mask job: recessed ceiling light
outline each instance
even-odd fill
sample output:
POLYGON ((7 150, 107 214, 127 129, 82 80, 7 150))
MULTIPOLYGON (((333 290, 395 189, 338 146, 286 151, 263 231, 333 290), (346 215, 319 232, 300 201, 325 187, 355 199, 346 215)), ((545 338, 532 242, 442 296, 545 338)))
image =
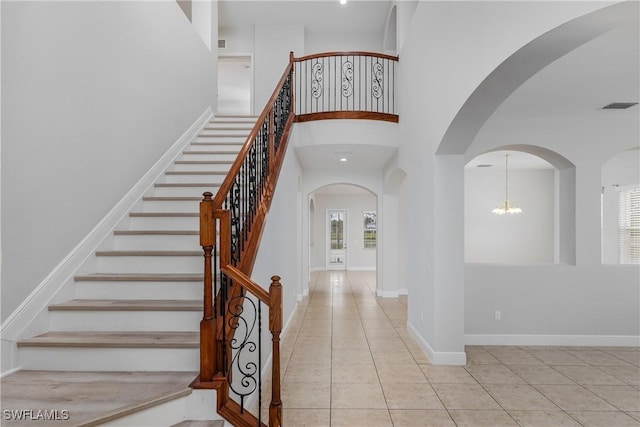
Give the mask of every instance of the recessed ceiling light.
POLYGON ((343 157, 339 159, 341 163, 342 162, 346 162, 349 160, 345 157, 343 157))
POLYGON ((347 0, 339 0, 339 1, 341 5, 345 5, 347 2, 347 0))
POLYGON ((604 109, 626 109, 638 104, 637 102, 613 102, 601 108, 604 109))

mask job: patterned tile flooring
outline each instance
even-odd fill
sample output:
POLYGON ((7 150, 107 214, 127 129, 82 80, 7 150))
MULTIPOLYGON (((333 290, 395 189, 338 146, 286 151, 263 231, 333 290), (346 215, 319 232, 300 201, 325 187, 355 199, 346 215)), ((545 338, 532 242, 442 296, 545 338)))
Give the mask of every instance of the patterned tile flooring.
MULTIPOLYGON (((406 298, 391 299, 375 297, 375 274, 371 272, 321 272, 314 274, 309 297, 302 302, 282 345, 282 395, 285 426, 352 427, 393 426, 397 427, 446 426, 500 427, 513 426, 529 427, 592 426, 623 427, 640 425, 640 348, 631 347, 470 346, 466 348, 468 361, 466 366, 433 366, 406 329, 406 298)), ((265 391, 264 402, 269 402, 269 392, 265 391)))

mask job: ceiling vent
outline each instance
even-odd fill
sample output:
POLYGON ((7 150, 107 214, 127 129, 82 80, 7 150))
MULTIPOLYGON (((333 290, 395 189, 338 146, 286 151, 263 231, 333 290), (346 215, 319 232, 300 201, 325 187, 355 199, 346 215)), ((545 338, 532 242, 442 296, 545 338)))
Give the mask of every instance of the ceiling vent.
POLYGON ((218 49, 226 49, 227 45, 227 40, 225 39, 218 39, 218 49))
POLYGON ((636 102, 614 102, 603 107, 602 109, 627 109, 633 106, 639 104, 636 102))

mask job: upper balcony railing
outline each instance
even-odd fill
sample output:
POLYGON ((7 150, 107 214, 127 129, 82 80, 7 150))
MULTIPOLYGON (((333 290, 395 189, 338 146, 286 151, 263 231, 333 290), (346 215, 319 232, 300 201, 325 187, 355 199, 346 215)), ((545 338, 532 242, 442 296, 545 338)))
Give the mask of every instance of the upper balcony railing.
POLYGON ((371 119, 398 122, 397 107, 395 96, 396 67, 399 57, 367 52, 332 52, 306 56, 292 59, 294 63, 294 110, 297 122, 328 119, 371 119))

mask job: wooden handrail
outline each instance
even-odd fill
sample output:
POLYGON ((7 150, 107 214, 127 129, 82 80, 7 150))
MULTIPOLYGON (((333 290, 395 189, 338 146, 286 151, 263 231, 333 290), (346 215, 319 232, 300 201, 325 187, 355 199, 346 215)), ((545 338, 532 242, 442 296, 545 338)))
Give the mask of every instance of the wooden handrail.
POLYGON ((307 60, 321 58, 325 57, 340 56, 365 56, 374 57, 396 61, 398 62, 399 56, 390 55, 364 51, 348 51, 346 52, 330 52, 314 54, 301 57, 297 58, 293 58, 293 62, 302 62, 307 60))
POLYGON ((231 265, 226 266, 221 268, 221 271, 227 275, 231 279, 251 293, 260 299, 265 304, 270 304, 270 296, 268 292, 249 278, 239 270, 231 265))

